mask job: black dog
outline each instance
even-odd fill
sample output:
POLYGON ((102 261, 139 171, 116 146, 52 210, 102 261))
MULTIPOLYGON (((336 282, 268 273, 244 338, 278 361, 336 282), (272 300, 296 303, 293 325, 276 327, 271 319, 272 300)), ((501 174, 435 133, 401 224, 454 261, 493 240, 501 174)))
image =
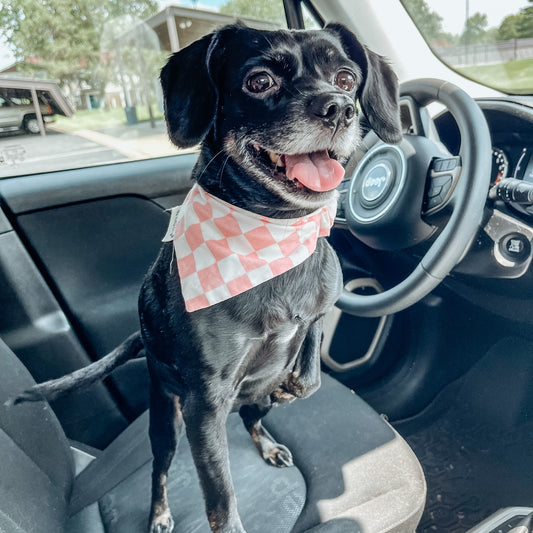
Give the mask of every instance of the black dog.
MULTIPOLYGON (((290 222, 306 217, 336 200, 336 184, 343 178, 337 160, 345 161, 360 141, 357 100, 372 129, 386 142, 400 142, 397 78, 383 59, 360 44, 353 34, 341 25, 332 24, 319 31, 258 31, 239 24, 222 28, 173 55, 161 73, 169 135, 175 144, 184 148, 202 142, 201 152, 192 177, 204 192, 230 206, 264 217, 290 222)), ((73 387, 89 385, 129 358, 146 354, 151 378, 150 434, 154 459, 150 532, 168 532, 174 527, 166 496, 166 476, 180 435, 185 428, 205 498, 210 529, 219 533, 244 533, 237 509, 229 468, 225 425, 228 414, 237 408, 263 459, 276 466, 292 465, 291 451, 275 441, 261 425, 261 419, 275 403, 310 396, 320 385, 319 349, 323 316, 336 301, 343 284, 338 259, 324 238, 319 238, 309 257, 284 272, 232 296, 187 310, 173 244, 166 242, 144 281, 139 302, 141 330, 108 356, 73 375, 36 386, 18 400, 51 399, 73 387)))

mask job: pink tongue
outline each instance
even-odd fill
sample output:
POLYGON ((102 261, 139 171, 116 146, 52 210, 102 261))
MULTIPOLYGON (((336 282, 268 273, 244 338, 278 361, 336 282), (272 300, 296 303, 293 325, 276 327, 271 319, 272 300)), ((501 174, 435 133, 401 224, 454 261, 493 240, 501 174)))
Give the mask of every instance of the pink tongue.
POLYGON ((286 175, 291 180, 295 179, 302 184, 313 191, 322 192, 331 190, 337 187, 344 177, 344 169, 339 162, 329 157, 326 150, 319 152, 315 152, 308 154, 285 155, 286 175))

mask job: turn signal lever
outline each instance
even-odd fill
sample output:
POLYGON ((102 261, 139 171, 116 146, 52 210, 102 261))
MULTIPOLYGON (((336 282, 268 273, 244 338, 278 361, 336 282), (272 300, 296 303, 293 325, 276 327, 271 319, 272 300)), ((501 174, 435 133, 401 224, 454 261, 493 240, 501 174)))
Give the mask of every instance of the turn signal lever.
POLYGON ((499 199, 507 203, 516 203, 528 205, 533 205, 533 183, 526 182, 522 180, 511 178, 504 178, 489 190, 489 198, 494 200, 499 199))

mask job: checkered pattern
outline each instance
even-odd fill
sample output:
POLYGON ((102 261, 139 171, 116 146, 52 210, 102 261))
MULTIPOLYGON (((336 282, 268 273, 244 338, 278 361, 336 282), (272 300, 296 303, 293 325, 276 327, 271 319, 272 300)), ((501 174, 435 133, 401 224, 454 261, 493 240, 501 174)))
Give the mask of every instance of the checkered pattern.
POLYGON ((186 309, 190 312, 216 304, 252 288, 283 273, 301 263, 314 252, 318 237, 327 236, 334 221, 337 200, 305 217, 296 219, 274 219, 260 216, 229 204, 211 195, 196 184, 191 190, 178 212, 175 208, 165 240, 173 242, 186 309))

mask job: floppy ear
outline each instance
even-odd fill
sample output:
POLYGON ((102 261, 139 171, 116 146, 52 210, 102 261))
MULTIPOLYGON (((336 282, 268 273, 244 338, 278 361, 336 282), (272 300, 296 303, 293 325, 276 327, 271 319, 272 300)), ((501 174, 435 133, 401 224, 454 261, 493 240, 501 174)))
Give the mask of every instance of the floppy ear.
POLYGON ((350 59, 359 65, 363 72, 364 80, 358 92, 361 107, 373 130, 385 142, 395 144, 399 143, 402 138, 398 98, 399 98, 398 81, 396 76, 387 62, 383 57, 373 52, 359 42, 353 33, 341 24, 328 24, 325 29, 336 34, 350 59))
POLYGON ((217 105, 217 94, 215 85, 212 80, 209 66, 211 54, 217 45, 218 33, 212 33, 193 43, 172 55, 162 70, 160 77, 163 91, 165 115, 169 135, 173 143, 181 147, 190 147, 195 145, 205 137, 211 127, 215 116, 217 105))

